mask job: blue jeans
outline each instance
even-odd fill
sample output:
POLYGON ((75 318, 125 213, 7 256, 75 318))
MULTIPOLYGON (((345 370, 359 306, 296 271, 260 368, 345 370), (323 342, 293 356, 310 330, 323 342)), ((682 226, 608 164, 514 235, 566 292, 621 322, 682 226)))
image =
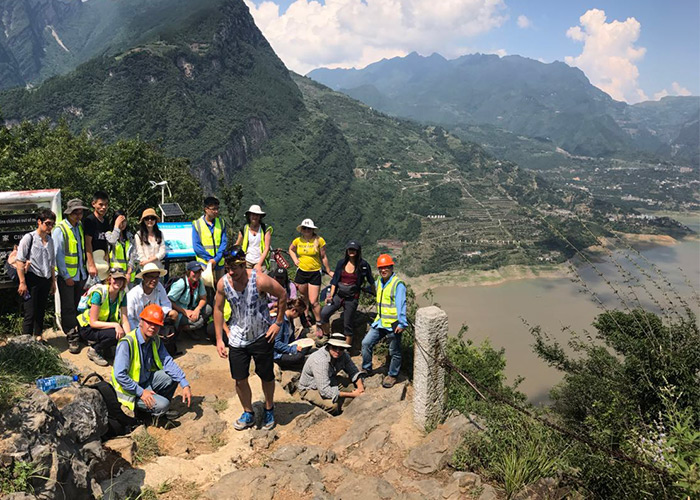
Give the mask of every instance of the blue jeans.
POLYGON ((167 411, 173 396, 177 387, 177 383, 173 381, 169 375, 163 370, 154 371, 149 381, 144 382, 144 388, 149 389, 155 392, 153 396, 155 403, 154 407, 149 409, 139 397, 136 402, 136 406, 139 410, 150 413, 154 416, 159 416, 167 411))
POLYGON ((393 377, 397 377, 401 366, 401 334, 397 334, 388 329, 372 327, 365 336, 362 342, 362 368, 365 370, 371 370, 372 366, 372 355, 374 346, 385 337, 389 340, 389 353, 391 358, 388 375, 393 377))

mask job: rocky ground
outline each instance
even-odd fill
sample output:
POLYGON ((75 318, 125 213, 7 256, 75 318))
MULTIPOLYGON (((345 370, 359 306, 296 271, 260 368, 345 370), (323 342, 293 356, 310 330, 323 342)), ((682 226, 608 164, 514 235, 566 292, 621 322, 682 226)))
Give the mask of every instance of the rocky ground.
MULTIPOLYGON (((293 374, 286 372, 279 374, 275 397, 277 427, 271 431, 259 430, 262 417, 262 393, 257 377, 251 377, 258 428, 238 432, 230 425, 242 413, 229 372, 227 361, 219 358, 213 346, 204 341, 187 340, 180 345, 185 354, 176 360, 188 375, 194 397, 190 409, 183 405, 178 391, 172 405, 181 411, 180 426, 169 430, 153 427, 137 429, 129 436, 105 442, 100 463, 94 470, 94 494, 101 490, 104 499, 136 498, 145 487, 156 491, 158 499, 304 499, 321 498, 354 499, 391 498, 480 499, 497 498, 498 492, 474 474, 453 471, 448 464, 461 434, 479 431, 479 424, 462 415, 453 415, 439 428, 427 435, 412 424, 412 388, 405 379, 390 390, 381 387, 381 374, 368 378, 366 393, 349 404, 341 416, 332 417, 284 390, 293 374), (148 444, 143 441, 143 431, 149 433, 148 444), (158 451, 148 450, 155 442, 158 451)), ((65 336, 48 334, 48 342, 62 352, 62 356, 85 374, 95 371, 107 377, 111 367, 100 368, 86 358, 86 348, 78 355, 68 354, 65 336)), ((351 352, 359 364, 357 348, 351 352)), ((52 396, 57 398, 65 389, 52 396)), ((35 395, 44 401, 42 393, 35 395)))

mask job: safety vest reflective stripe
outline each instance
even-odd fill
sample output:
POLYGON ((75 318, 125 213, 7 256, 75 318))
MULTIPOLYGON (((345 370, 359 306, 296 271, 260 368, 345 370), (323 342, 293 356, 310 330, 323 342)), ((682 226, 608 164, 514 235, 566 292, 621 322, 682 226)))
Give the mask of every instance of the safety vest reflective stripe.
MULTIPOLYGON (((195 221, 192 222, 199 236, 201 243, 205 250, 210 256, 210 258, 214 258, 221 243, 223 226, 219 217, 214 220, 214 229, 213 234, 203 216, 195 221)), ((196 260, 203 264, 207 264, 209 259, 205 259, 198 255, 197 254, 196 260)), ((216 264, 219 266, 223 265, 224 261, 223 258, 216 264)))
MULTIPOLYGON (((140 379, 141 366, 140 351, 135 329, 122 338, 119 342, 128 342, 130 353, 130 364, 128 372, 128 376, 138 384, 140 379)), ((113 366, 111 376, 111 382, 115 390, 118 400, 129 409, 134 410, 135 404, 137 397, 135 394, 129 392, 120 385, 118 381, 113 366)), ((157 370, 163 369, 163 365, 158 353, 158 349, 160 344, 160 339, 156 335, 151 343, 153 352, 153 357, 157 370)), ((152 366, 150 371, 156 371, 152 366)))
POLYGON ((127 271, 128 267, 128 261, 127 257, 129 253, 131 246, 130 242, 128 240, 123 242, 117 241, 114 245, 110 254, 110 262, 112 263, 112 267, 127 271))
MULTIPOLYGON (((58 226, 62 232, 63 238, 64 261, 68 274, 72 277, 78 274, 79 255, 78 244, 77 240, 72 230, 72 227, 70 223, 67 219, 63 219, 58 225, 58 226)), ((83 253, 85 248, 84 239, 84 234, 82 225, 81 223, 78 227, 79 234, 81 242, 80 249, 83 253)), ((59 269, 56 267, 57 273, 59 269)))
POLYGON ((385 285, 380 278, 378 282, 376 299, 377 305, 377 315, 375 321, 379 320, 382 328, 390 329, 393 323, 398 320, 398 311, 395 300, 397 284, 404 283, 397 277, 395 273, 385 285))
MULTIPOLYGON (((95 291, 101 294, 101 302, 98 317, 98 321, 109 321, 110 311, 108 289, 108 285, 102 285, 97 287, 95 291)), ((91 305, 88 301, 89 307, 77 317, 78 323, 82 326, 90 326, 90 315, 91 305)), ((117 298, 117 305, 113 321, 117 322, 121 322, 121 309, 120 305, 122 302, 125 291, 121 290, 117 298)))
MULTIPOLYGON (((242 248, 244 252, 247 252, 249 239, 249 226, 247 223, 244 227, 243 233, 242 248)), ((274 229, 270 226, 265 226, 265 232, 261 235, 260 242, 260 251, 262 255, 265 249, 265 234, 270 233, 271 235, 274 229)), ((269 268, 270 251, 265 259, 265 266, 269 268)), ((262 224, 259 229, 262 230, 262 224)))

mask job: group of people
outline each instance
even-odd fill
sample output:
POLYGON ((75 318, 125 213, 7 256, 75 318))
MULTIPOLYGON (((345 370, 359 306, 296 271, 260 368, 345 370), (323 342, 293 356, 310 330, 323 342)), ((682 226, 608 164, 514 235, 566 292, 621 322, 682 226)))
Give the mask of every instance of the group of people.
POLYGON ((18 292, 24 303, 23 333, 41 338, 48 295, 58 288, 61 308, 61 326, 67 337, 71 354, 80 352, 82 343, 88 343, 88 359, 101 366, 108 366, 113 353, 112 383, 119 399, 128 408, 171 418, 168 405, 179 383, 184 400, 189 406, 191 393, 187 379, 173 358, 179 354, 174 341, 183 331, 212 333, 220 358, 228 358, 232 378, 244 411, 233 427, 240 430, 253 426, 252 392, 248 381, 252 357, 265 396, 264 429, 274 428, 274 363, 283 368, 301 369, 298 385, 300 397, 335 414, 340 411, 344 400, 364 393, 363 378, 372 372, 372 348, 383 338, 388 338, 391 361, 382 386, 389 388, 396 383, 401 363, 401 334, 407 326, 405 285, 394 272, 394 260, 385 253, 378 257, 379 279, 375 281, 369 263, 362 258, 361 245, 354 240, 347 243, 343 257, 331 272, 326 253, 326 243, 311 219, 304 219, 297 229, 300 234, 289 246, 289 254, 297 268, 293 282, 284 266, 271 267, 272 227, 264 222, 265 212, 256 204, 245 212, 246 220, 230 249, 225 222, 219 217, 219 201, 212 196, 204 199, 204 214, 192 223, 192 239, 196 260, 187 263, 184 276, 164 282, 166 253, 157 213, 152 209, 143 210, 136 235, 128 233, 126 214, 117 210, 113 222, 108 221, 109 196, 98 191, 92 199, 92 212, 82 220, 88 209, 79 198, 68 201, 63 220, 56 225, 56 214, 46 209, 37 215, 37 229, 25 235, 19 243, 14 261, 18 279, 18 292), (362 366, 358 369, 347 352, 352 344, 355 316, 361 291, 376 294, 377 314, 362 342, 362 366), (298 337, 297 319, 303 326, 315 325, 316 349, 298 337), (344 331, 330 334, 330 317, 343 307, 344 331), (209 299, 201 274, 207 266, 212 272, 214 290, 209 299), (320 303, 323 270, 332 278, 323 308, 320 303), (350 379, 348 386, 341 385, 337 375, 343 370, 350 379))

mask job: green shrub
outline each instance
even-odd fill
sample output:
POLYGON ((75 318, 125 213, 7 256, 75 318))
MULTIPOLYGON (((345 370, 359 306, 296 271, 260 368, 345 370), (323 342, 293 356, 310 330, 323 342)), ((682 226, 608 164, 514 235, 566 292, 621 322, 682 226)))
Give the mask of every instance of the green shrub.
POLYGON ((67 374, 71 373, 56 350, 35 342, 24 343, 10 342, 0 347, 0 411, 10 407, 24 394, 29 384, 34 384, 36 379, 53 375, 67 374))
POLYGON ((29 493, 33 493, 32 479, 42 479, 43 469, 36 464, 22 461, 14 461, 7 466, 0 464, 0 494, 20 493, 22 492, 29 493))
POLYGON ((156 437, 152 435, 145 429, 133 436, 134 442, 136 443, 137 449, 134 460, 138 465, 152 460, 161 455, 159 443, 156 437))

